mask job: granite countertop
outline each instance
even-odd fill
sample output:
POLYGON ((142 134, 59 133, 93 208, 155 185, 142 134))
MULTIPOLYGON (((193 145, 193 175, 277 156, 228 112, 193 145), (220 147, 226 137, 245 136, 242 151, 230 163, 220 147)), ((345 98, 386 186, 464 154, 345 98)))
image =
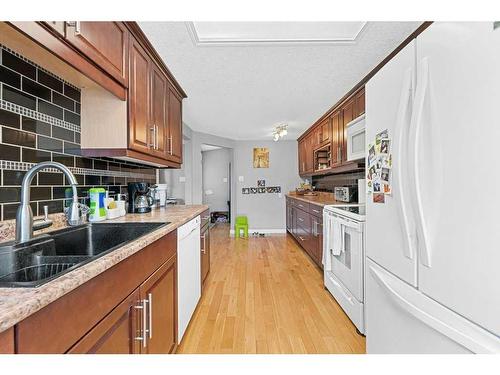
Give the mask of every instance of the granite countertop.
POLYGON ((287 197, 295 199, 309 203, 314 204, 318 206, 323 207, 326 205, 345 205, 345 202, 337 201, 335 199, 333 193, 329 193, 319 192, 319 194, 315 196, 313 195, 299 195, 294 193, 290 193, 286 194, 287 197))
POLYGON ((103 221, 104 223, 119 222, 169 222, 171 223, 158 229, 103 256, 37 288, 0 288, 0 332, 6 330, 71 291, 152 243, 208 209, 207 205, 178 205, 155 209, 151 213, 143 214, 131 214, 112 220, 103 221))

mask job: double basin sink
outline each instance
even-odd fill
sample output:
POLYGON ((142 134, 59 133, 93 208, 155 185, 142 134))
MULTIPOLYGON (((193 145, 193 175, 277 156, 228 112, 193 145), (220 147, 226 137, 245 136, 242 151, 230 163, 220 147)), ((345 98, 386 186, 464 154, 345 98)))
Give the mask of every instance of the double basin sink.
POLYGON ((149 233, 169 223, 91 223, 67 228, 38 236, 28 242, 22 243, 11 242, 0 245, 0 287, 37 287, 83 265, 149 233))

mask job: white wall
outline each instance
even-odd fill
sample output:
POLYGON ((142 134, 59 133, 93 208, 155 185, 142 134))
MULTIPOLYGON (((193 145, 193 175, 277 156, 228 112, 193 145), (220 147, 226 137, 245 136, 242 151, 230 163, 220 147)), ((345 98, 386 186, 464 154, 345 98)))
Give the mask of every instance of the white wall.
POLYGON ((298 150, 297 141, 238 141, 189 130, 189 134, 185 146, 184 163, 180 172, 160 170, 160 183, 166 175, 176 176, 178 173, 186 178, 186 182, 180 183, 178 178, 172 177, 171 182, 171 191, 184 191, 186 204, 203 204, 203 190, 202 157, 201 144, 208 144, 223 147, 229 150, 229 158, 232 162, 231 199, 231 221, 234 222, 235 215, 248 215, 250 229, 276 231, 284 231, 286 226, 285 213, 285 201, 284 194, 296 188, 301 181, 298 172, 298 150), (266 186, 281 186, 282 190, 281 197, 276 194, 266 194, 243 195, 241 191, 243 187, 256 186, 258 179, 266 179, 266 186), (253 147, 268 147, 270 151, 270 168, 253 169, 253 147), (244 176, 244 183, 238 183, 238 176, 244 176), (183 185, 184 189, 177 190, 179 185, 183 185))
POLYGON ((183 163, 180 169, 160 169, 158 174, 159 178, 158 179, 159 183, 166 183, 168 186, 168 197, 171 197, 184 200, 186 204, 192 204, 192 184, 193 180, 192 175, 192 154, 192 130, 185 124, 183 124, 183 163), (180 182, 182 178, 185 182, 180 182))
POLYGON ((202 183, 203 197, 202 202, 210 207, 210 212, 219 211, 228 211, 229 189, 229 169, 231 161, 231 156, 229 149, 221 148, 221 149, 202 152, 202 183), (212 194, 207 194, 208 191, 212 194))
POLYGON ((234 179, 236 183, 236 189, 233 195, 236 199, 237 203, 236 215, 247 215, 250 229, 277 231, 285 231, 286 226, 285 203, 285 193, 295 189, 302 180, 298 174, 298 150, 297 141, 281 141, 277 142, 271 141, 238 141, 234 150, 234 179), (268 193, 262 194, 242 194, 242 187, 256 187, 259 179, 264 179, 267 186, 281 186, 282 195, 268 193), (253 168, 253 147, 269 147, 269 168, 253 168), (243 176, 245 182, 238 182, 238 176, 243 176))

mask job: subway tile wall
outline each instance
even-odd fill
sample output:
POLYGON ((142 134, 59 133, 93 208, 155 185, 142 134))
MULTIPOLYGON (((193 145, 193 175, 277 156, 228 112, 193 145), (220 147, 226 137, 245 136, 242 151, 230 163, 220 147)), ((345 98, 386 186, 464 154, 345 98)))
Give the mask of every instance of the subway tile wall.
MULTIPOLYGON (((13 219, 19 204, 21 183, 25 173, 35 163, 43 161, 56 161, 68 166, 75 175, 79 185, 78 194, 84 203, 88 204, 88 190, 92 187, 104 187, 113 195, 117 193, 125 193, 127 182, 144 181, 152 183, 156 182, 156 169, 144 165, 107 158, 86 158, 81 156, 80 148, 81 120, 80 116, 81 98, 81 90, 6 47, 0 44, 0 220, 13 219)), ((31 193, 31 205, 35 215, 43 213, 43 206, 48 205, 50 213, 62 212, 70 193, 69 186, 64 175, 56 169, 40 172, 32 182, 31 193)))

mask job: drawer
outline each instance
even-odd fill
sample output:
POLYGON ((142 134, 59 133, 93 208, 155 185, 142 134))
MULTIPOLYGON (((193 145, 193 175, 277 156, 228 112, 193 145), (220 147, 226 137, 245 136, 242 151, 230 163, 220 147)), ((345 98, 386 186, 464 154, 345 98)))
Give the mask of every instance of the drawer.
POLYGON ((309 211, 309 206, 310 204, 306 202, 295 199, 294 202, 294 206, 298 208, 307 212, 309 211))
POLYGON ((322 220, 323 212, 323 207, 315 204, 309 204, 309 213, 314 216, 322 220))
POLYGON ((202 228, 206 225, 210 223, 210 214, 209 209, 208 209, 204 211, 200 216, 201 221, 200 226, 202 228))
POLYGON ((297 209, 296 212, 297 224, 309 233, 311 230, 311 218, 309 213, 308 212, 297 209))

